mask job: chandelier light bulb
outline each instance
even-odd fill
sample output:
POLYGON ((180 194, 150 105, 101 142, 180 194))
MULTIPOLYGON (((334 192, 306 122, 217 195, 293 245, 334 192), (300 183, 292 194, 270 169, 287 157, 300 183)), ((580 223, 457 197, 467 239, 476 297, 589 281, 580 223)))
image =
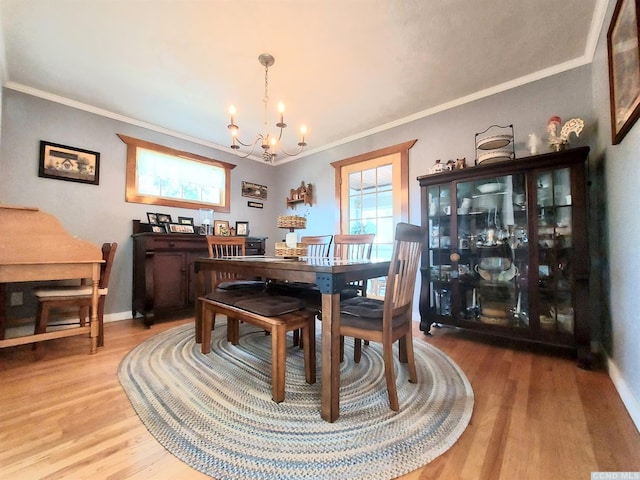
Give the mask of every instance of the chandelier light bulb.
POLYGON ((307 128, 306 125, 302 125, 300 129, 301 135, 301 140, 298 144, 298 146, 300 146, 302 148, 307 145, 305 141, 305 136, 307 132, 307 128))

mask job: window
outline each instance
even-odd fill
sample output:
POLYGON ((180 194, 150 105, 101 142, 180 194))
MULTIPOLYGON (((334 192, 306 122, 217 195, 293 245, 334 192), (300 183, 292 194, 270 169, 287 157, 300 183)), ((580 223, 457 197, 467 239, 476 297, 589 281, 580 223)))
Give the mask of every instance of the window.
POLYGON ((230 209, 230 173, 234 165, 191 153, 185 152, 123 135, 118 133, 119 138, 127 144, 126 202, 160 205, 185 208, 195 208, 208 207, 220 212, 228 213, 230 209))

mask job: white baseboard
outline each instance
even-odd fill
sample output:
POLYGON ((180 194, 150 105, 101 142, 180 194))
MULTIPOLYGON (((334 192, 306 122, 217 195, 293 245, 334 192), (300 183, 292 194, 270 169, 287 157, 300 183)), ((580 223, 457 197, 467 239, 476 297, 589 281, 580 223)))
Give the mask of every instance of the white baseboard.
POLYGON ((608 373, 613 383, 621 398, 621 399, 638 431, 640 432, 640 402, 629 388, 626 381, 621 375, 617 366, 610 357, 607 357, 607 365, 608 373))
POLYGON ((125 311, 123 312, 119 312, 115 313, 105 314, 103 319, 104 323, 115 322, 119 321, 132 319, 132 316, 131 311, 125 311))

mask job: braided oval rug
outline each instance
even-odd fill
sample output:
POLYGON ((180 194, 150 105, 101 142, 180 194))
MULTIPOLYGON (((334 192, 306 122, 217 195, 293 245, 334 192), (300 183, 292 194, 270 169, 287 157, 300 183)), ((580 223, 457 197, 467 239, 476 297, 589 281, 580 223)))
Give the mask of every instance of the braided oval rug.
POLYGON ((453 445, 469 423, 473 407, 473 391, 467 378, 457 365, 441 351, 416 338, 414 345, 419 383, 409 384, 406 367, 396 362, 396 367, 400 412, 390 411, 388 404, 380 344, 363 345, 361 363, 353 363, 352 339, 345 340, 345 360, 341 366, 340 417, 334 424, 320 418, 320 374, 315 385, 305 384, 302 351, 293 345, 288 347, 285 402, 277 404, 270 399, 270 337, 250 326, 241 323, 240 345, 232 346, 226 340, 226 324, 217 321, 212 336, 212 352, 204 356, 194 340, 193 324, 176 327, 147 340, 126 355, 119 368, 119 379, 135 410, 152 435, 171 453, 195 469, 218 479, 390 479, 412 471, 428 463, 453 445))

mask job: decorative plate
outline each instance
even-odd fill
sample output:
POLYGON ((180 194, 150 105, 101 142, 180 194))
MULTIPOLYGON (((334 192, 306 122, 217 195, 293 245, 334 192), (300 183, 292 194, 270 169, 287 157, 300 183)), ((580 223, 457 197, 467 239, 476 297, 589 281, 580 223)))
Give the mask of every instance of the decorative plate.
POLYGON ((508 145, 513 141, 513 137, 510 135, 493 135, 476 141, 476 145, 478 149, 485 150, 492 150, 502 148, 508 145))
POLYGON ((509 151, 496 150, 490 152, 484 153, 478 156, 478 164, 483 164, 481 163, 488 164, 508 160, 512 159, 513 153, 509 151))
POLYGON ((482 184, 477 186, 477 188, 482 194, 494 193, 498 192, 502 190, 503 186, 501 183, 493 182, 489 183, 482 184))

